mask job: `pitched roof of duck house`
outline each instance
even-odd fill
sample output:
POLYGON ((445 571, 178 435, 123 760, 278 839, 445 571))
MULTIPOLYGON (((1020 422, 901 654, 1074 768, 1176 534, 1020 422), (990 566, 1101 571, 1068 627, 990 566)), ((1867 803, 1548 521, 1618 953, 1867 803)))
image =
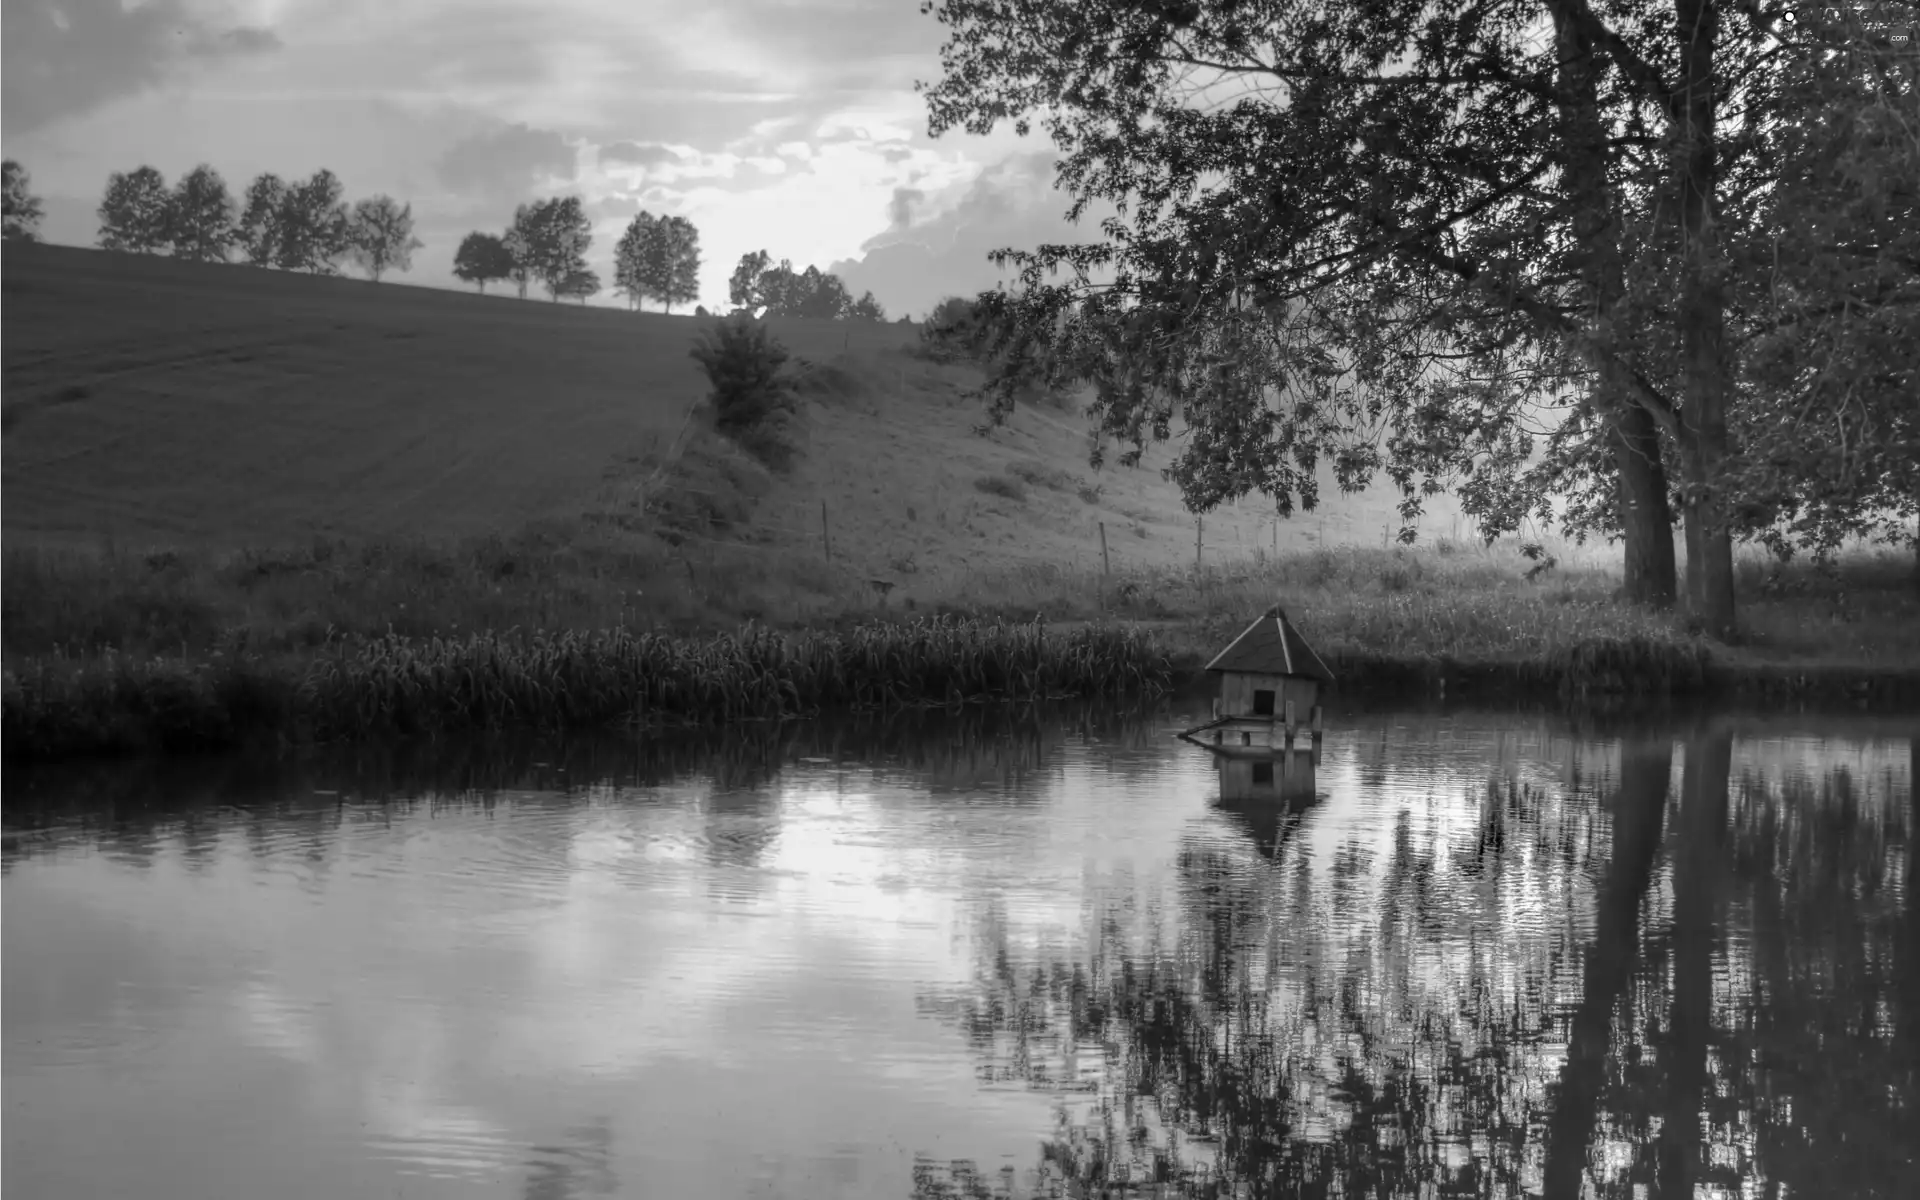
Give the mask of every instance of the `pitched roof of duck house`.
POLYGON ((1206 670, 1310 677, 1326 683, 1334 682, 1332 672, 1288 619, 1277 604, 1255 620, 1207 665, 1206 670))

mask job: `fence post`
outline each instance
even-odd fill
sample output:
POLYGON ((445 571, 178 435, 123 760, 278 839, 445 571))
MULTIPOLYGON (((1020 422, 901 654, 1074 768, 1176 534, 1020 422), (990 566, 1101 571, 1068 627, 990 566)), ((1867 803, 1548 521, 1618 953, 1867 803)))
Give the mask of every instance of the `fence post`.
POLYGON ((1107 538, 1103 520, 1099 524, 1099 533, 1102 552, 1103 572, 1103 577, 1110 576, 1110 561, 1107 538))
POLYGON ((831 543, 828 523, 827 502, 823 499, 821 505, 822 529, 824 557, 827 562, 831 563, 831 543))

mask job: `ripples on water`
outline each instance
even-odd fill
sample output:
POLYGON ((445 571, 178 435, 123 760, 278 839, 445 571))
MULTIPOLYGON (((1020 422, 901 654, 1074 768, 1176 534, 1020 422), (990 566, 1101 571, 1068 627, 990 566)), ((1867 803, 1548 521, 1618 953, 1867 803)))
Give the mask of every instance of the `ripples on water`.
POLYGON ((4 874, 5 1195, 14 1197, 591 1196, 731 1197, 1919 1195, 1920 913, 1916 913, 1913 722, 1697 720, 1684 729, 1581 730, 1541 717, 1347 716, 1329 736, 1319 768, 1262 781, 1169 738, 1184 714, 1119 717, 1078 708, 758 730, 729 740, 360 750, 296 764, 211 763, 8 772, 4 874))

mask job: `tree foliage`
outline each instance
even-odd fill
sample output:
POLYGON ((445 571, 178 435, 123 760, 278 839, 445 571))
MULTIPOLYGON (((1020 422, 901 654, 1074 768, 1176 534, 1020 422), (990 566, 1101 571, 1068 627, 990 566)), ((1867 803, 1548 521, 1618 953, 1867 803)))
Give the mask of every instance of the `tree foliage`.
POLYGON ((534 251, 530 235, 531 205, 517 205, 514 218, 501 240, 511 265, 509 277, 515 285, 518 297, 525 300, 530 282, 535 276, 534 251))
POLYGON ((163 176, 156 168, 144 165, 129 173, 114 172, 110 175, 104 197, 98 209, 100 246, 105 249, 141 253, 156 253, 170 245, 171 198, 163 176))
POLYGON ((587 299, 601 291, 602 284, 598 273, 590 269, 583 268, 569 273, 561 282, 555 295, 577 298, 583 306, 587 299))
POLYGON ((487 282, 512 278, 515 267, 514 259, 501 236, 478 231, 467 234, 458 247, 454 258, 453 271, 456 277, 466 282, 476 283, 483 295, 487 282))
POLYGON ((250 264, 257 266, 274 266, 279 260, 288 188, 285 182, 274 173, 263 173, 252 181, 248 187, 235 233, 237 242, 250 264))
POLYGON ((742 257, 730 281, 730 297, 736 309, 764 309, 767 316, 806 317, 833 319, 858 315, 862 319, 876 319, 868 314, 880 312, 878 304, 869 294, 863 300, 869 307, 856 314, 857 305, 839 278, 810 265, 803 271, 795 272, 789 259, 770 266, 770 256, 764 251, 755 251, 742 257))
POLYGON ((645 298, 660 301, 668 313, 674 303, 690 303, 698 298, 698 274, 700 259, 697 228, 687 219, 677 216, 656 217, 644 211, 636 215, 625 230, 616 249, 616 285, 636 305, 645 298))
POLYGON ((324 274, 336 274, 339 260, 353 250, 353 225, 340 180, 329 170, 322 168, 307 180, 289 186, 281 200, 274 263, 282 269, 324 274))
POLYGON ((1728 228, 1769 182, 1763 119, 1782 79, 1770 17, 1749 6, 1682 0, 1664 17, 1638 0, 1586 3, 1343 6, 1299 0, 1053 5, 1037 0, 951 0, 923 6, 948 27, 941 81, 926 90, 934 131, 986 132, 1009 118, 1023 134, 1037 114, 1062 154, 1061 175, 1076 220, 1096 198, 1117 205, 1101 243, 996 253, 1023 268, 1018 290, 978 297, 1005 363, 993 393, 1000 414, 1045 348, 1050 382, 1091 381, 1101 430, 1139 451, 1185 424, 1186 446, 1169 472, 1196 511, 1257 491, 1284 513, 1314 504, 1316 465, 1330 459, 1341 487, 1360 487, 1381 469, 1401 488, 1407 538, 1424 496, 1452 486, 1489 535, 1530 516, 1556 519, 1561 502, 1547 483, 1573 484, 1575 518, 1619 523, 1628 464, 1651 462, 1633 504, 1667 503, 1664 463, 1675 465, 1689 543, 1689 599, 1711 630, 1733 622, 1730 538, 1741 488, 1733 409, 1739 400, 1738 281, 1753 275, 1728 228), (1555 430, 1542 461, 1531 456, 1540 419, 1555 430))
POLYGON ((689 353, 703 366, 711 384, 716 429, 728 435, 737 435, 757 427, 776 413, 793 405, 792 380, 783 372, 790 355, 777 339, 771 338, 765 325, 736 314, 703 333, 689 353))
POLYGON ((403 206, 389 196, 379 195, 355 202, 350 215, 350 256, 376 283, 387 270, 410 271, 412 250, 424 247, 413 235, 414 224, 409 203, 403 206))
POLYGON ((1871 30, 1848 28, 1846 38, 1822 52, 1787 56, 1774 68, 1779 78, 1752 123, 1766 150, 1767 177, 1734 233, 1737 259, 1749 266, 1733 279, 1729 324, 1744 351, 1734 418, 1736 510, 1741 530, 1785 558, 1798 548, 1828 554, 1847 536, 1904 541, 1920 512, 1920 293, 1920 96, 1871 51, 1871 30))
POLYGON ((654 220, 651 214, 643 211, 635 216, 623 232, 615 246, 615 291, 628 299, 630 308, 637 308, 647 295, 646 287, 641 277, 641 267, 654 220))
POLYGON ((591 225, 579 196, 552 198, 517 207, 513 224, 505 240, 514 257, 523 297, 526 279, 538 279, 547 289, 552 299, 557 300, 566 281, 586 269, 585 253, 591 243, 591 225))
POLYGON ((762 275, 769 267, 771 260, 767 250, 759 250, 743 254, 729 280, 729 301, 735 310, 759 308, 761 303, 757 298, 758 283, 762 275))
POLYGON ((39 225, 44 216, 43 202, 32 192, 29 173, 17 160, 7 159, 0 166, 0 193, 4 193, 0 212, 0 240, 40 241, 39 225))
POLYGON ((169 237, 174 257, 201 262, 224 262, 236 239, 236 205, 222 176, 208 164, 199 164, 177 182, 170 200, 169 237))
POLYGON ((886 318, 884 309, 869 289, 848 307, 846 314, 850 319, 884 323, 886 318))

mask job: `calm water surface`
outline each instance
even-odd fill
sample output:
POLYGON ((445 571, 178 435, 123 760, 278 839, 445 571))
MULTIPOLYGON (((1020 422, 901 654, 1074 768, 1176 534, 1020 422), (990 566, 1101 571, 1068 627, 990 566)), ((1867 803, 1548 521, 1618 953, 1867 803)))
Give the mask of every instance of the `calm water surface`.
POLYGON ((8 1199, 405 1197, 1656 1196, 1920 1196, 1920 943, 1914 781, 1918 720, 1690 719, 1683 727, 1581 728, 1555 718, 1464 714, 1344 716, 1316 768, 1261 776, 1169 738, 1182 713, 1126 717, 1069 709, 779 730, 708 742, 419 748, 272 766, 231 763, 8 773, 4 860, 4 1192, 8 1199))

